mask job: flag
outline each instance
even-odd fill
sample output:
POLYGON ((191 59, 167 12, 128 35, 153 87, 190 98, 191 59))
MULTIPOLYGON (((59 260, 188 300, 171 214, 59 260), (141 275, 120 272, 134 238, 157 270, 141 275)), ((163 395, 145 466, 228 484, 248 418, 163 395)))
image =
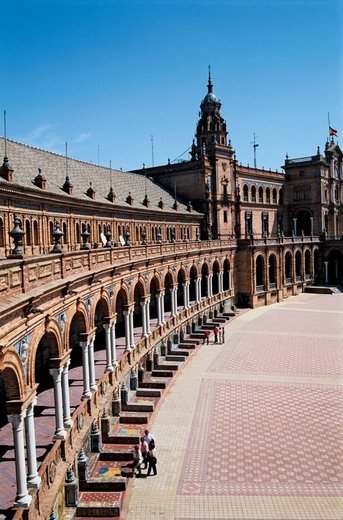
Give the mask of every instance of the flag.
POLYGON ((329 127, 329 134, 330 136, 334 136, 338 137, 338 131, 333 128, 330 125, 329 127))

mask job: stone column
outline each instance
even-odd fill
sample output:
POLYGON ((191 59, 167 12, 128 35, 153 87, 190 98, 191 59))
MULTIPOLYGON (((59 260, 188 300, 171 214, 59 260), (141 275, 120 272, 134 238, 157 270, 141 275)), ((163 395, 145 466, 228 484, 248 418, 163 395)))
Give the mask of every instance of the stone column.
POLYGON ((134 321, 133 317, 134 313, 134 309, 132 307, 129 312, 129 317, 130 329, 129 327, 130 333, 131 350, 135 348, 134 331, 134 321))
POLYGON ((63 367, 62 376, 62 391, 63 409, 64 415, 63 417, 64 427, 70 428, 73 424, 73 421, 71 417, 70 406, 69 380, 69 370, 70 360, 68 360, 63 367))
POLYGON ((62 390, 61 380, 62 378, 62 367, 50 369, 50 373, 53 378, 54 390, 55 412, 55 416, 56 428, 53 440, 63 440, 66 438, 67 434, 64 428, 63 419, 63 413, 62 390))
POLYGON ((328 283, 328 261, 324 261, 324 282, 327 283, 328 283))
POLYGON ((105 336, 106 356, 106 371, 108 372, 112 372, 113 370, 112 358, 111 343, 111 332, 110 328, 111 328, 109 323, 104 323, 103 325, 105 332, 105 336))
POLYGON ((293 218, 293 228, 294 236, 297 236, 297 218, 293 218))
POLYGON ((86 399, 90 397, 91 397, 89 374, 88 348, 88 341, 80 341, 80 345, 82 349, 83 369, 83 382, 84 390, 81 399, 86 399))
POLYGON ((218 283, 219 287, 218 287, 220 295, 222 292, 223 294, 223 271, 220 271, 218 274, 218 283))
POLYGON ((147 334, 149 335, 151 334, 150 319, 150 299, 147 299, 146 306, 146 324, 147 334))
POLYGON ((164 325, 166 321, 164 318, 164 312, 165 314, 164 307, 164 299, 165 293, 163 290, 161 293, 161 310, 162 324, 164 325))
POLYGON ((27 507, 30 505, 32 498, 28 493, 26 478, 25 453, 24 440, 24 418, 26 414, 26 410, 21 413, 8 415, 8 420, 12 425, 15 461, 16 475, 16 496, 14 504, 13 504, 15 508, 23 507, 27 507))
POLYGON ((156 295, 157 301, 157 314, 158 324, 159 326, 162 325, 163 321, 162 308, 162 295, 161 293, 157 293, 156 295))
POLYGON ((97 388, 95 375, 95 371, 94 350, 94 339, 96 338, 93 338, 89 340, 88 354, 89 360, 89 369, 90 383, 90 387, 91 391, 95 391, 97 388))
POLYGON ((34 421, 34 407, 37 401, 37 397, 28 405, 26 412, 25 422, 26 442, 27 464, 28 472, 27 484, 31 487, 37 488, 41 482, 41 478, 38 476, 37 465, 36 443, 34 421))
POLYGON ((111 345, 112 363, 113 367, 116 367, 118 363, 117 364, 116 347, 116 338, 115 331, 116 319, 114 319, 110 326, 111 334, 111 345))
POLYGON ((130 346, 131 342, 130 327, 130 312, 131 311, 127 310, 125 312, 124 310, 125 324, 125 352, 130 352, 131 350, 130 346))
POLYGON ((177 315, 175 313, 175 306, 174 293, 174 289, 173 287, 168 290, 170 290, 171 298, 171 315, 173 316, 177 315))
POLYGON ((310 217, 310 234, 313 235, 314 227, 314 217, 310 217))
POLYGON ((210 297, 211 297, 211 275, 209 275, 211 274, 207 275, 207 296, 210 297))
POLYGON ((146 337, 148 336, 147 331, 147 311, 146 313, 147 306, 147 302, 146 300, 141 302, 140 303, 142 311, 142 337, 146 337))
POLYGON ((178 315, 177 314, 178 303, 177 302, 178 285, 176 285, 173 290, 174 290, 173 295, 174 293, 174 312, 175 312, 174 316, 178 315))

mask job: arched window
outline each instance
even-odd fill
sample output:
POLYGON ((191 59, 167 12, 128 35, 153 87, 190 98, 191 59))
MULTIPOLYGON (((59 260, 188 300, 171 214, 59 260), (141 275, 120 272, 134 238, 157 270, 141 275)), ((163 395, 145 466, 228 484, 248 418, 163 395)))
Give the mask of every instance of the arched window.
POLYGON ((63 242, 66 244, 68 244, 69 240, 68 239, 68 229, 66 221, 65 223, 64 221, 62 225, 63 237, 63 242))
POLYGON ((263 189, 260 185, 258 192, 259 196, 259 203, 263 203, 263 189))
POLYGON ((268 203, 270 203, 270 189, 268 186, 266 189, 266 203, 270 204, 268 203))
POLYGON ((54 230, 54 224, 51 220, 49 223, 49 234, 50 244, 53 244, 54 242, 53 234, 54 230))
POLYGON ((254 186, 252 186, 251 191, 251 200, 252 202, 256 202, 256 187, 254 186))
POLYGON ((257 292, 266 290, 265 289, 264 276, 264 257, 261 255, 259 255, 256 260, 256 290, 257 292))
POLYGON ((273 204, 276 204, 277 202, 277 191, 275 187, 272 192, 273 204))
POLYGON ((25 235, 26 245, 32 245, 31 234, 31 225, 29 220, 26 220, 25 223, 25 235))
POLYGON ((245 185, 243 187, 243 198, 244 202, 248 202, 248 187, 249 186, 245 185))
POLYGON ((4 247, 5 243, 4 236, 4 223, 2 218, 0 218, 0 247, 4 247))
POLYGON ((35 219, 33 222, 33 241, 34 245, 39 245, 39 238, 38 223, 35 219))
POLYGON ((81 236, 80 229, 80 225, 81 224, 77 223, 75 225, 75 239, 76 243, 81 243, 81 236))

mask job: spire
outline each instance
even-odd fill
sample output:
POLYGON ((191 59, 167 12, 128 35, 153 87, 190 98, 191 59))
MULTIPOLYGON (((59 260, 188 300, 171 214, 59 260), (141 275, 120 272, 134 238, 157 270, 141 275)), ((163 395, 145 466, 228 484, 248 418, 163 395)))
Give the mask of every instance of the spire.
POLYGON ((208 93, 212 93, 213 91, 213 85, 211 79, 211 69, 209 64, 209 68, 208 85, 208 93))

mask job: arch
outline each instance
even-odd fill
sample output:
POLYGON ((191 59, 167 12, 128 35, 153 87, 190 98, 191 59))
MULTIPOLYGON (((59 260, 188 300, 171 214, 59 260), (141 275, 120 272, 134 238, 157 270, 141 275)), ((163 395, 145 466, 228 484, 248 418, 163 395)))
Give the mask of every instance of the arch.
POLYGON ((251 202, 256 202, 256 187, 253 185, 251 188, 251 202))
POLYGON ((265 264, 265 260, 263 255, 259 254, 256 259, 256 291, 264 291, 265 289, 265 270, 264 268, 265 264))
POLYGON ((79 341, 79 335, 87 332, 87 322, 85 314, 82 309, 78 309, 73 315, 70 321, 68 328, 68 345, 71 351, 71 357, 70 355, 71 364, 71 368, 82 365, 82 350, 79 341))
POLYGON ((244 202, 248 202, 249 198, 248 200, 248 192, 249 194, 248 186, 249 185, 245 184, 243 186, 243 200, 244 202))
POLYGON ((270 189, 268 186, 266 189, 266 203, 269 204, 270 204, 270 189))
POLYGON ((33 223, 33 244, 37 246, 38 244, 39 246, 39 233, 38 224, 37 220, 34 220, 33 223))
POLYGON ((297 250, 295 254, 295 269, 296 277, 297 281, 300 281, 302 278, 302 255, 300 250, 297 250))
POLYGON ((304 265, 305 275, 305 279, 310 279, 311 277, 311 253, 309 249, 306 249, 304 256, 304 265))
POLYGON ((276 256, 273 252, 269 257, 268 273, 269 279, 269 283, 270 289, 273 289, 277 287, 277 260, 276 256))
POLYGON ((264 194, 262 186, 260 186, 258 190, 259 203, 263 203, 264 199, 264 194))
POLYGON ((160 291, 160 281, 157 275, 153 276, 150 282, 149 288, 150 296, 150 319, 154 319, 158 317, 158 298, 157 296, 160 291))
POLYGON ((190 275, 189 273, 190 279, 189 293, 190 301, 196 301, 196 282, 198 275, 196 266, 193 264, 190 270, 190 275))
POLYGON ((230 289, 230 283, 231 285, 230 278, 230 264, 229 259, 225 259, 223 265, 223 290, 225 291, 230 289))
POLYGON ((142 326, 142 311, 141 302, 144 300, 145 296, 145 288, 144 284, 140 278, 135 285, 134 290, 134 298, 133 296, 134 304, 134 311, 133 315, 134 325, 138 327, 142 326))
POLYGON ((284 261, 284 269, 285 283, 288 284, 292 282, 292 268, 293 260, 292 253, 289 251, 288 250, 285 254, 284 261))
POLYGON ((204 262, 201 269, 201 294, 203 297, 207 297, 208 295, 208 291, 207 278, 209 274, 209 267, 207 263, 208 262, 204 262))
POLYGON ((273 188, 272 193, 272 200, 273 204, 277 204, 277 192, 276 188, 273 188))
POLYGON ((297 234, 298 236, 303 234, 306 236, 310 236, 311 234, 311 214, 309 210, 303 209, 298 212, 296 216, 297 218, 297 234))
POLYGON ((165 312, 171 312, 172 309, 171 304, 171 291, 173 287, 174 283, 173 277, 171 272, 169 271, 168 271, 165 276, 164 280, 165 294, 164 305, 165 303, 165 312))
POLYGON ((212 269, 213 276, 212 281, 212 287, 213 295, 218 294, 219 292, 219 276, 220 268, 219 263, 217 260, 213 262, 212 269))
POLYGON ((94 350, 99 350, 104 349, 106 344, 105 335, 105 331, 103 326, 104 322, 104 318, 109 316, 110 312, 109 310, 110 308, 109 302, 107 300, 107 293, 104 293, 98 300, 95 307, 94 312, 93 320, 95 329, 96 329, 95 335, 94 346, 94 350))
POLYGON ((14 400, 23 401, 26 391, 26 383, 24 369, 18 351, 11 345, 6 351, 1 361, 1 367, 0 372, 3 379, 5 390, 5 396, 8 401, 14 400))
POLYGON ((31 232, 31 224, 29 220, 25 220, 25 241, 27 246, 32 245, 31 232))
POLYGON ((177 301, 178 305, 182 306, 183 305, 184 291, 184 284, 186 280, 186 274, 185 270, 183 266, 181 266, 178 271, 177 276, 177 301))

